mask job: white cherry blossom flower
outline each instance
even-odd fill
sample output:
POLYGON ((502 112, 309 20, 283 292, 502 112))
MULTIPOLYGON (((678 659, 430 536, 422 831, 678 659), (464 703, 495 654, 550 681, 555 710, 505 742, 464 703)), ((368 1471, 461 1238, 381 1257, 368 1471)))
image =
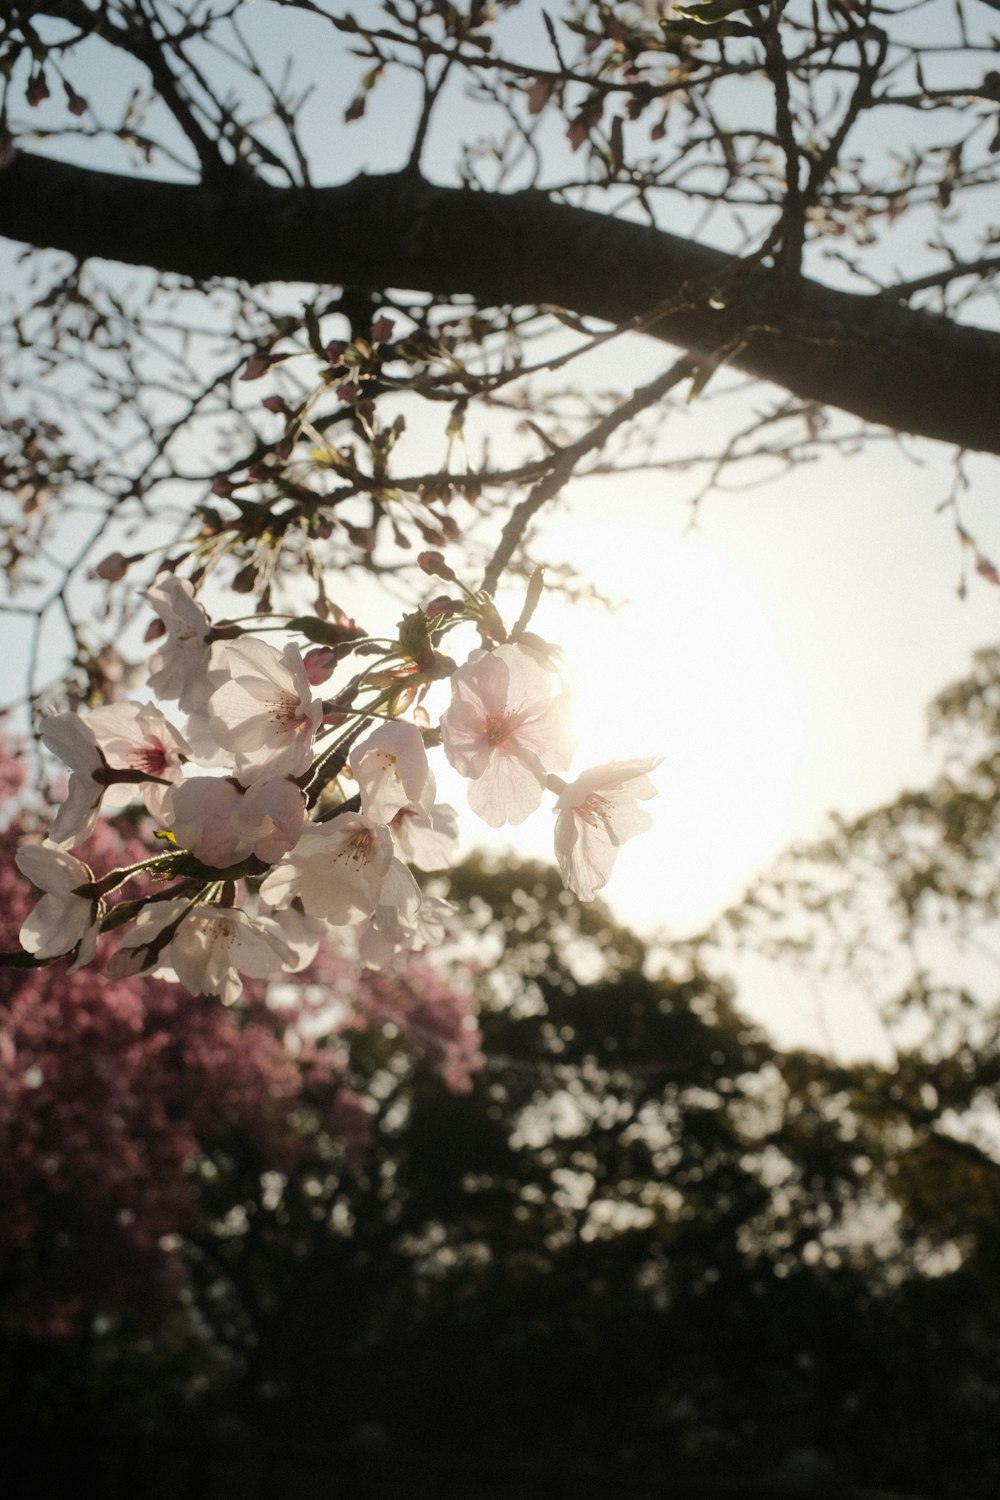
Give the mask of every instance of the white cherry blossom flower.
POLYGON ((39 844, 23 844, 14 855, 18 868, 44 894, 20 929, 19 938, 23 949, 39 958, 50 958, 69 952, 79 944, 79 953, 71 967, 71 972, 90 962, 95 952, 103 906, 96 896, 80 893, 80 889, 93 881, 93 874, 87 865, 56 845, 47 842, 39 844))
POLYGON ((307 770, 311 762, 313 738, 322 718, 322 700, 314 700, 298 647, 290 642, 281 654, 265 642, 250 636, 227 643, 221 661, 228 678, 213 691, 207 708, 216 742, 233 754, 235 775, 244 785, 275 776, 298 776, 307 770))
MULTIPOLYGON (((152 705, 123 702, 100 707, 85 715, 85 721, 92 731, 109 765, 114 768, 143 772, 162 781, 179 782, 183 776, 182 762, 190 753, 190 746, 159 710, 152 705)), ((160 817, 167 788, 152 781, 139 788, 151 816, 160 817)), ((131 799, 135 788, 118 786, 109 788, 105 803, 110 806, 122 807, 131 799)))
POLYGON ((349 765, 359 786, 362 812, 376 821, 387 823, 404 858, 424 871, 444 868, 453 860, 458 838, 457 815, 449 805, 435 803, 436 787, 420 731, 415 725, 397 720, 381 726, 350 752, 349 765))
POLYGON ((276 922, 264 915, 252 917, 243 910, 205 903, 193 905, 179 899, 145 906, 133 927, 126 933, 111 968, 117 974, 148 969, 157 977, 179 980, 192 994, 218 995, 226 1005, 232 1004, 243 991, 241 974, 264 979, 282 969, 295 967, 297 956, 276 922))
POLYGON ((209 715, 208 706, 210 694, 227 680, 225 671, 213 670, 207 683, 205 701, 203 705, 189 713, 184 725, 184 736, 190 748, 191 758, 199 767, 232 770, 233 756, 231 752, 220 745, 217 733, 218 726, 216 720, 209 715))
POLYGON ((350 751, 349 764, 360 790, 362 812, 376 821, 388 824, 401 808, 420 805, 428 791, 433 802, 434 785, 421 733, 414 724, 395 720, 381 725, 350 751))
POLYGON ((294 846, 304 827, 306 812, 304 793, 284 776, 261 781, 246 791, 230 778, 191 777, 169 791, 163 806, 164 822, 178 844, 213 869, 224 870, 254 855, 267 863, 273 863, 294 846))
POLYGON ((559 792, 556 804, 555 852, 565 886, 586 902, 591 900, 608 880, 620 845, 647 828, 653 819, 637 802, 656 795, 656 790, 647 773, 660 763, 656 757, 604 764, 584 772, 568 785, 552 776, 549 786, 559 792))
POLYGON ((520 823, 539 806, 547 772, 567 768, 573 751, 567 723, 568 701, 564 692, 554 692, 552 676, 528 649, 513 643, 473 657, 452 676, 452 700, 440 723, 445 754, 453 766, 472 781, 468 794, 469 806, 492 827, 520 823))
POLYGON ((246 790, 238 810, 237 823, 250 844, 250 852, 265 863, 274 864, 294 847, 306 824, 306 798, 302 790, 286 777, 273 777, 257 781, 246 790))
POLYGON ((212 623, 202 606, 195 600, 192 585, 173 574, 164 574, 148 589, 145 596, 166 627, 167 639, 149 661, 148 684, 153 694, 166 701, 177 700, 186 713, 202 707, 213 685, 211 670, 214 648, 211 638, 212 623))
POLYGON ((327 931, 326 924, 314 917, 310 916, 293 904, 285 907, 275 908, 265 907, 263 914, 273 920, 279 928, 285 941, 294 955, 294 962, 286 963, 285 968, 292 972, 298 972, 308 966, 316 956, 321 942, 327 931))
POLYGON ((444 803, 432 803, 428 805, 408 805, 399 809, 390 821, 389 826, 400 852, 408 863, 424 871, 433 871, 447 868, 453 861, 458 847, 458 817, 453 807, 444 803))
POLYGON ((242 803, 242 792, 230 778, 205 776, 189 778, 168 793, 163 810, 164 823, 180 847, 188 851, 210 868, 224 870, 246 859, 251 854, 245 831, 238 823, 238 813, 242 803))
POLYGON ((59 809, 49 836, 52 843, 68 848, 83 842, 90 835, 96 823, 107 782, 99 778, 106 769, 106 762, 93 730, 80 714, 66 712, 47 716, 40 725, 39 735, 43 743, 70 768, 70 775, 66 799, 59 809))
POLYGON ((386 827, 361 814, 345 813, 325 823, 307 825, 294 849, 275 865, 261 884, 261 898, 274 907, 284 907, 297 898, 307 914, 321 918, 336 928, 374 911, 382 883, 393 857, 392 837, 386 827))
POLYGON ((447 933, 449 919, 456 909, 454 905, 441 897, 425 895, 422 898, 416 924, 414 947, 420 949, 437 946, 442 943, 447 933))
POLYGON ((365 966, 378 969, 387 966, 401 948, 409 948, 418 943, 417 932, 421 903, 421 892, 407 866, 394 856, 380 886, 374 910, 360 926, 357 937, 360 959, 365 966))

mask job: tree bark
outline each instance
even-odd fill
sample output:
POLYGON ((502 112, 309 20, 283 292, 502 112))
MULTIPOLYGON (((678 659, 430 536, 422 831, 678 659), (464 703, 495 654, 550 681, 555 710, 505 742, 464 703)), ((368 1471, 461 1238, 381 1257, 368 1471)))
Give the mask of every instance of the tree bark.
POLYGON ((188 185, 96 172, 20 151, 0 174, 0 234, 19 242, 204 278, 233 277, 252 283, 287 281, 471 295, 483 303, 528 305, 549 303, 616 324, 657 314, 646 331, 673 345, 708 356, 724 348, 736 367, 784 387, 797 397, 841 408, 873 423, 978 450, 1000 454, 1000 334, 912 310, 887 295, 857 295, 762 267, 744 268, 723 252, 633 222, 553 202, 540 191, 499 195, 431 185, 414 174, 361 177, 340 186, 309 190, 248 183, 188 185))

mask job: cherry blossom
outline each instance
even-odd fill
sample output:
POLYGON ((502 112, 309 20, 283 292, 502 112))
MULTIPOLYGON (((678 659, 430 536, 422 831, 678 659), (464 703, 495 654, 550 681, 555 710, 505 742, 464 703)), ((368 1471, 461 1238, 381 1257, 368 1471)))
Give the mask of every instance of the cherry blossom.
POLYGON ((18 869, 44 894, 20 928, 19 939, 23 948, 41 960, 67 954, 79 944, 79 952, 70 971, 89 963, 95 952, 103 906, 97 897, 85 889, 93 880, 93 874, 88 866, 54 843, 23 843, 14 856, 18 869))
POLYGON ((262 898, 272 906, 281 907, 298 898, 307 914, 321 918, 334 927, 343 926, 374 911, 384 877, 393 858, 392 838, 386 827, 361 814, 345 813, 326 823, 307 825, 294 849, 273 867, 260 886, 262 898))
POLYGON ((211 621, 202 606, 195 600, 192 585, 173 574, 164 574, 146 592, 146 598, 166 627, 167 640, 149 661, 148 683, 152 692, 164 701, 176 700, 186 713, 202 707, 214 684, 211 672, 213 650, 211 621))
MULTIPOLYGON (((190 746, 154 705, 122 702, 99 707, 85 715, 85 722, 92 731, 107 762, 111 767, 144 772, 159 780, 142 786, 143 797, 151 816, 160 817, 168 788, 157 782, 179 782, 183 776, 183 760, 191 754, 190 746)), ((128 787, 109 787, 106 806, 122 806, 131 798, 132 792, 128 787)))
POLYGON ((568 699, 564 692, 554 692, 551 675, 528 648, 514 644, 476 655, 452 675, 452 701, 440 722, 446 757, 459 772, 472 780, 468 795, 469 805, 489 826, 498 827, 506 823, 519 824, 539 806, 547 772, 567 768, 573 751, 567 723, 568 699))
MULTIPOLYGON (((69 792, 51 831, 52 847, 65 849, 92 835, 103 798, 121 806, 121 786, 137 784, 169 845, 92 880, 86 867, 41 861, 44 900, 24 932, 42 958, 78 945, 92 955, 101 921, 100 897, 145 877, 179 884, 129 898, 110 924, 122 930, 113 970, 120 977, 154 968, 229 1001, 241 992, 240 973, 301 972, 313 965, 325 938, 337 929, 352 928, 350 948, 371 969, 443 940, 449 907, 436 898, 423 898, 409 867, 437 870, 451 862, 458 842, 455 810, 439 803, 425 745, 435 737, 424 706, 416 724, 398 717, 432 676, 452 676, 451 700, 440 721, 440 740, 452 765, 469 780, 469 806, 493 827, 520 823, 538 807, 545 787, 557 793, 556 852, 566 883, 586 900, 605 884, 619 845, 650 822, 637 800, 653 794, 645 775, 654 761, 633 761, 596 768, 568 785, 555 773, 569 766, 568 695, 557 679, 554 648, 522 632, 515 640, 476 651, 460 669, 436 649, 442 626, 420 611, 403 619, 396 643, 370 638, 345 617, 333 628, 343 634, 328 645, 329 620, 290 617, 286 627, 338 654, 360 650, 381 660, 355 675, 329 704, 312 693, 331 665, 290 641, 280 651, 234 621, 215 628, 186 582, 168 573, 148 593, 168 638, 150 662, 150 688, 188 711, 183 736, 152 703, 114 703, 85 714, 51 714, 41 727, 42 740, 70 767, 69 792), (359 789, 351 802, 339 776, 346 768, 359 789), (57 913, 64 911, 71 941, 56 933, 57 913), (186 775, 191 762, 217 774, 186 775)), ((504 640, 504 625, 488 596, 465 591, 484 640, 504 640)))
POLYGON ((387 823, 405 806, 418 806, 428 792, 433 801, 434 784, 421 734, 415 725, 397 720, 384 723, 351 751, 348 762, 360 790, 362 812, 377 821, 387 823))
POLYGON ((263 914, 271 918, 279 928, 286 944, 294 956, 294 961, 286 961, 284 967, 286 971, 297 973, 306 968, 314 961, 327 932, 326 924, 314 917, 309 916, 294 903, 287 906, 271 908, 264 903, 262 907, 263 914))
POLYGON ((416 923, 416 940, 412 945, 416 950, 439 946, 443 941, 447 931, 449 922, 457 910, 453 904, 441 897, 432 895, 423 895, 416 923))
POLYGON ((71 771, 66 798, 59 810, 49 836, 53 843, 68 848, 83 842, 92 832, 96 824, 107 781, 97 777, 106 770, 106 762, 93 730, 80 715, 73 713, 58 713, 43 718, 38 735, 44 743, 71 771))
MULTIPOLYGON (((18 934, 41 968, 14 961, 0 971, 0 1255, 21 1257, 28 1271, 6 1300, 7 1325, 46 1340, 86 1330, 96 1315, 139 1314, 145 1323, 170 1314, 188 1284, 183 1238, 199 1212, 197 1163, 212 1152, 221 1134, 245 1137, 264 1166, 288 1174, 301 1161, 359 1167, 374 1126, 372 1102, 343 1086, 353 1030, 393 1023, 453 1088, 468 1088, 470 1071, 482 1062, 469 996, 406 958, 392 976, 360 969, 349 945, 322 940, 329 925, 292 904, 256 917, 212 901, 183 899, 158 887, 109 965, 87 972, 102 911, 89 865, 121 873, 140 868, 148 852, 140 823, 99 820, 88 843, 86 864, 57 845, 24 842, 24 826, 18 818, 0 834, 0 948, 14 949, 18 934), (76 962, 45 966, 80 942, 76 962), (241 988, 235 1010, 220 1005, 241 988)), ((0 741, 0 792, 17 790, 20 769, 0 741)), ((246 793, 240 807, 268 791, 263 782, 246 793)))
POLYGON ((656 790, 647 773, 660 763, 656 757, 604 764, 584 772, 568 785, 556 777, 549 778, 549 787, 559 793, 556 804, 555 851, 564 884, 582 900, 590 901, 608 880, 620 845, 647 828, 653 819, 637 802, 656 795, 656 790))
POLYGON ((408 805, 399 809, 388 824, 400 851, 407 861, 423 871, 443 870, 454 861, 458 843, 458 820, 456 812, 448 803, 431 803, 427 805, 408 805))
POLYGON ((306 799, 300 788, 286 777, 274 777, 257 781, 246 790, 237 813, 237 824, 246 834, 252 854, 267 864, 273 864, 295 846, 306 824, 306 799))
POLYGON ((454 905, 439 897, 423 895, 402 861, 394 860, 381 889, 375 911, 359 925, 357 936, 359 957, 366 968, 379 970, 388 967, 401 952, 412 953, 439 945, 444 939, 449 918, 455 911, 454 905))
POLYGON ((293 847, 303 829, 306 814, 305 799, 301 790, 285 777, 269 778, 245 790, 232 779, 208 776, 192 777, 170 791, 164 803, 164 821, 179 846, 190 851, 207 866, 223 871, 253 855, 271 864, 293 847))
POLYGON ((164 822, 180 847, 189 851, 210 868, 224 870, 246 859, 251 852, 252 845, 238 819, 243 797, 241 789, 229 778, 204 776, 189 778, 168 793, 163 810, 164 822))
POLYGON ((401 854, 420 869, 434 870, 446 867, 454 856, 458 835, 457 815, 449 805, 435 803, 436 782, 428 764, 423 738, 417 726, 397 720, 383 725, 353 749, 348 762, 359 786, 362 811, 377 821, 388 823, 401 854))
POLYGON ((290 642, 281 654, 265 642, 250 636, 227 643, 221 660, 228 678, 215 688, 208 702, 209 723, 217 744, 232 753, 235 775, 245 785, 277 775, 294 776, 304 773, 311 763, 313 738, 323 716, 322 701, 314 700, 298 646, 290 642))
POLYGON ((218 995, 226 1005, 233 1003, 243 991, 241 974, 261 979, 271 976, 278 967, 295 965, 297 957, 277 923, 265 916, 250 917, 244 910, 207 903, 192 905, 180 898, 144 907, 134 926, 123 937, 120 950, 121 964, 113 963, 112 973, 152 971, 155 977, 176 978, 194 995, 218 995))
POLYGON ((421 892, 407 866, 394 856, 380 886, 374 911, 361 925, 358 935, 358 950, 362 961, 367 967, 379 969, 390 963, 400 949, 423 946, 418 935, 418 926, 421 904, 421 892))

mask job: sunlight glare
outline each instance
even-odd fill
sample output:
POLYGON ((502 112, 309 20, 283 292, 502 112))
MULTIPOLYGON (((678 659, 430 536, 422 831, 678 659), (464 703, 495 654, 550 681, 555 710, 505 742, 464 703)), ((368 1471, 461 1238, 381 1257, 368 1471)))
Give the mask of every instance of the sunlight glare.
MULTIPOLYGON (((650 805, 655 827, 624 848, 605 895, 626 919, 643 929, 665 926, 675 934, 694 930, 738 895, 750 876, 779 849, 790 830, 790 806, 803 744, 802 714, 794 680, 764 606, 734 564, 708 542, 696 537, 670 539, 661 528, 573 523, 564 538, 549 534, 550 554, 562 540, 577 567, 609 598, 629 601, 613 612, 544 596, 531 627, 563 648, 575 696, 579 748, 571 774, 608 760, 660 755, 664 762, 654 774, 660 795, 650 805)), ((551 825, 541 815, 518 831, 517 848, 550 859, 551 825)), ((513 593, 500 599, 503 614, 515 618, 521 601, 513 593)))

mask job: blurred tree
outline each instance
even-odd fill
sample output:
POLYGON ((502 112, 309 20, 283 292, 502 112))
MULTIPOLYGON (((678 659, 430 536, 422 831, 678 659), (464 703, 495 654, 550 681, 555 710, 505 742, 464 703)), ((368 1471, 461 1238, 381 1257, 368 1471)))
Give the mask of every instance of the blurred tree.
POLYGON ((222 1197, 245 1194, 247 1226, 220 1243, 200 1300, 224 1340, 225 1293, 254 1310, 240 1413, 264 1446, 337 1464, 353 1433, 379 1434, 388 1451, 613 1462, 649 1476, 823 1478, 919 1493, 991 1495, 998 1476, 992 1433, 1000 1382, 995 1353, 1000 1314, 994 1265, 1000 1225, 991 1163, 943 1144, 941 1109, 914 1130, 913 1091, 924 1083, 918 1059, 898 1070, 779 1052, 735 1010, 729 989, 698 970, 652 977, 642 945, 598 908, 579 906, 541 866, 499 871, 472 863, 455 872, 451 893, 467 903, 484 963, 480 1017, 488 1062, 466 1093, 444 1092, 427 1073, 403 1066, 389 1039, 370 1029, 356 1039, 379 1106, 370 1150, 356 1175, 295 1173, 256 1182, 235 1163, 222 1197))
MULTIPOLYGON (((259 1468, 268 1453, 333 1471, 365 1434, 386 1452, 614 1463, 647 1476, 823 1478, 926 1494, 992 1496, 998 1479, 993 1418, 1000 1397, 997 1167, 949 1126, 955 1094, 930 1095, 934 1061, 915 1052, 890 1069, 777 1050, 735 1010, 730 989, 697 967, 656 973, 654 958, 599 907, 579 905, 542 866, 504 870, 469 864, 454 872, 451 894, 469 913, 452 959, 475 945, 485 1067, 473 1074, 480 1038, 464 1024, 451 987, 375 993, 359 1016, 393 1022, 338 1031, 344 1080, 365 1088, 367 1130, 349 1153, 325 1123, 324 1088, 275 1098, 276 1121, 293 1122, 300 1150, 280 1161, 230 1107, 201 1125, 185 1184, 197 1212, 179 1214, 172 1244, 183 1271, 183 1294, 139 1326, 121 1310, 66 1337, 37 1326, 7 1337, 7 1407, 19 1433, 34 1444, 53 1422, 81 1438, 79 1402, 100 1464, 116 1453, 128 1494, 150 1482, 150 1437, 183 1445, 176 1480, 204 1471, 212 1414, 236 1423, 232 1462, 259 1468), (404 1033, 421 1038, 453 1084, 449 1090, 399 1045, 404 1033), (30 1353, 34 1380, 18 1380, 11 1350, 30 1353)), ((56 1193, 34 1197, 39 1222, 74 1242, 56 1193)), ((15 1308, 46 1282, 38 1258, 18 1260, 15 1308)), ((982 1088, 995 1077, 995 1055, 964 1053, 982 1088)), ((204 1106, 204 1089, 190 1069, 179 1118, 204 1106)), ((186 1045, 187 1018, 174 1011, 174 1044, 186 1045)), ((225 1074, 242 1067, 236 1032, 225 1074)))

